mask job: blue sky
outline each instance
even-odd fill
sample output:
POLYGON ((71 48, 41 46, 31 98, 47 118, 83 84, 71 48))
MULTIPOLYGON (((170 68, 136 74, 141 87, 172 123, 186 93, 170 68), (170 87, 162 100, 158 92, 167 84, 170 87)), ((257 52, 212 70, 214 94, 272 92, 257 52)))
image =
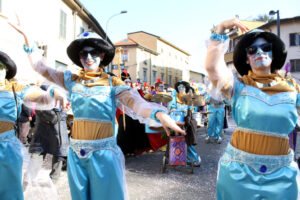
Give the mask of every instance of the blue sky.
POLYGON ((127 37, 127 32, 144 31, 159 36, 191 54, 191 64, 195 71, 196 69, 203 66, 205 54, 205 41, 210 35, 209 31, 212 26, 217 24, 224 20, 232 18, 236 15, 239 15, 240 19, 245 19, 250 20, 260 15, 267 14, 271 10, 280 10, 280 18, 287 18, 296 16, 300 16, 300 0, 252 0, 250 1, 234 0, 151 0, 99 0, 80 0, 81 2, 99 22, 104 30, 106 29, 106 22, 111 16, 125 9, 128 13, 116 16, 111 19, 108 24, 108 35, 114 43, 127 37))

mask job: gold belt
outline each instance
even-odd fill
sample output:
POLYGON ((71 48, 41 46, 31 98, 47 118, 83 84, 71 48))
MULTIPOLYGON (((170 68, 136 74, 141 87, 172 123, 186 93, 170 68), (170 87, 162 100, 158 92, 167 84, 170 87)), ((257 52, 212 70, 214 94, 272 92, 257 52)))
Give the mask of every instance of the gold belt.
POLYGON ((0 121, 0 134, 14 129, 14 123, 10 122, 8 122, 0 121))
POLYGON ((274 136, 258 134, 256 133, 247 132, 239 130, 235 130, 233 134, 232 135, 231 141, 231 145, 238 149, 252 154, 265 155, 285 155, 289 154, 290 151, 289 140, 288 138, 283 138, 274 136))
POLYGON ((102 139, 106 138, 111 137, 114 135, 113 130, 112 123, 108 123, 89 121, 83 121, 79 120, 77 121, 75 120, 72 127, 72 137, 73 139, 86 140, 93 140, 102 139))

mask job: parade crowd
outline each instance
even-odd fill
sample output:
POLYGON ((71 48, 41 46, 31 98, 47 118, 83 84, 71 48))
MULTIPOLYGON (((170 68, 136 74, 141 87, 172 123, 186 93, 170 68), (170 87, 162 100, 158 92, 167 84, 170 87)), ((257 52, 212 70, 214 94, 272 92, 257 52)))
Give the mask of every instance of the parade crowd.
POLYGON ((61 170, 67 170, 69 185, 72 199, 128 199, 126 184, 124 159, 130 156, 138 156, 144 153, 150 153, 158 150, 165 151, 165 164, 201 167, 201 157, 195 146, 197 142, 197 128, 207 126, 205 143, 222 143, 223 131, 228 127, 227 116, 233 117, 237 126, 225 151, 219 162, 216 195, 218 200, 263 199, 298 199, 299 195, 298 182, 299 176, 297 144, 296 145, 298 110, 300 103, 300 88, 294 79, 279 75, 278 71, 282 68, 287 54, 284 43, 273 33, 257 30, 250 30, 237 19, 231 19, 220 23, 209 38, 205 66, 210 82, 206 85, 179 81, 173 86, 169 86, 159 79, 152 85, 132 81, 129 73, 125 69, 119 77, 106 71, 105 67, 114 59, 115 47, 93 32, 84 32, 78 38, 71 42, 66 51, 68 56, 80 69, 76 72, 68 70, 60 71, 46 65, 27 35, 18 25, 8 22, 24 39, 24 51, 32 68, 48 81, 40 85, 21 85, 14 77, 19 66, 4 51, 0 53, 0 199, 24 199, 24 193, 29 186, 34 187, 34 175, 22 171, 24 151, 28 151, 32 163, 42 162, 47 154, 52 154, 52 168, 49 176, 54 184, 59 179, 61 170), (228 38, 225 31, 237 26, 244 34, 234 50, 235 73, 225 66, 224 53, 228 47, 228 38))

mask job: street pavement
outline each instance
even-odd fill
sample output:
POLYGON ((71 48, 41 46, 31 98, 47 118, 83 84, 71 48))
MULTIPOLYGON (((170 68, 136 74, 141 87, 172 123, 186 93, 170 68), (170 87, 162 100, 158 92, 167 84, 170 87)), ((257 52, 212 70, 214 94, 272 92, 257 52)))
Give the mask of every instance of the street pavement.
MULTIPOLYGON (((197 144, 196 149, 202 160, 201 166, 193 168, 195 173, 191 174, 191 167, 187 166, 176 166, 178 167, 167 166, 166 174, 161 172, 162 160, 164 152, 158 151, 151 153, 144 153, 138 156, 126 158, 126 175, 127 187, 130 199, 145 200, 166 200, 170 199, 187 200, 212 200, 216 199, 216 184, 218 160, 222 155, 234 129, 235 125, 231 117, 229 120, 229 128, 225 130, 222 143, 218 144, 214 143, 206 144, 204 140, 205 136, 205 128, 201 128, 197 129, 197 144)), ((60 179, 55 185, 58 193, 59 199, 64 200, 71 199, 67 178, 67 173, 63 171, 60 179)), ((50 173, 51 163, 51 156, 46 156, 46 163, 44 166, 50 173)))

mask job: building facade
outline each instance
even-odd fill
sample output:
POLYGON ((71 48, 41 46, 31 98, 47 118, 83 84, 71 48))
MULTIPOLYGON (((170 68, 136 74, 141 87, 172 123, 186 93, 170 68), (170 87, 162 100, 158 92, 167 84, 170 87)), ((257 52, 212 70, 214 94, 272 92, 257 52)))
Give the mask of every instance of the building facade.
MULTIPOLYGON (((189 58, 190 54, 170 43, 158 36, 148 33, 141 31, 137 32, 129 33, 128 34, 127 38, 116 43, 115 44, 116 47, 122 47, 123 49, 124 67, 130 74, 132 78, 132 81, 148 82, 152 86, 158 78, 165 83, 167 87, 168 86, 174 87, 175 83, 181 80, 189 81, 189 58)), ((117 56, 114 58, 113 65, 116 66, 119 59, 117 56)))
MULTIPOLYGON (((43 53, 49 66, 55 68, 64 68, 72 66, 72 62, 67 55, 66 50, 71 41, 72 41, 81 33, 89 30, 94 31, 99 34, 102 38, 105 38, 105 33, 97 21, 78 0, 28 0, 24 1, 14 0, 0 0, 0 12, 11 19, 15 19, 14 12, 17 13, 21 21, 23 27, 29 38, 37 47, 43 49, 43 53)), ((29 65, 27 57, 22 48, 24 41, 23 37, 8 25, 4 20, 0 19, 0 27, 2 31, 0 38, 1 43, 0 50, 4 51, 10 55, 16 63, 18 67, 18 71, 16 77, 18 80, 26 82, 28 80, 31 82, 37 81, 38 77, 33 71, 29 65)))

